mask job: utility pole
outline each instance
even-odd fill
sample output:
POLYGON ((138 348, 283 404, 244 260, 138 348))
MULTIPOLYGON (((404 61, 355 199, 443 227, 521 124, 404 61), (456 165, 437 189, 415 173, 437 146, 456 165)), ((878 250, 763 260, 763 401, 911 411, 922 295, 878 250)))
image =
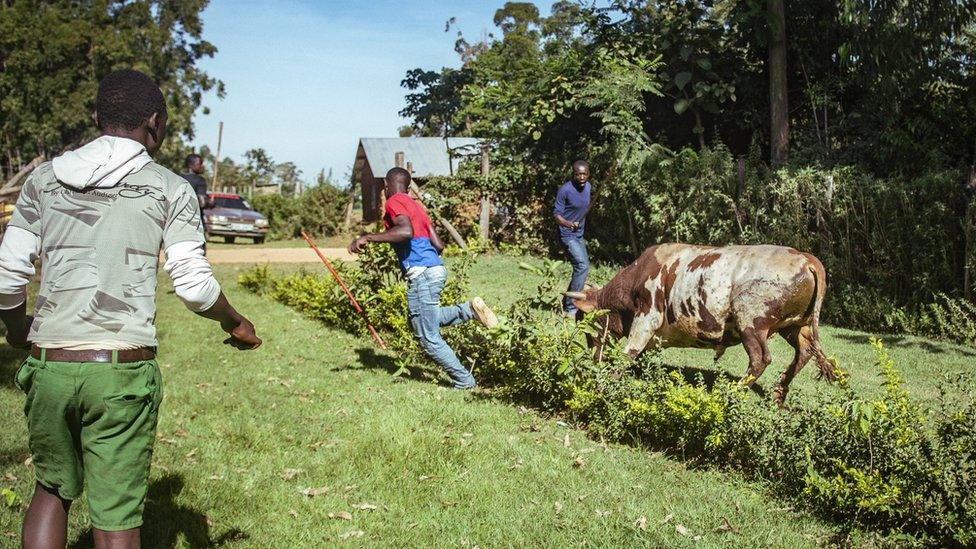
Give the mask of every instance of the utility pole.
POLYGON ((218 140, 216 154, 214 158, 213 177, 211 186, 213 191, 218 191, 218 176, 221 153, 223 126, 223 122, 220 120, 218 130, 218 140))

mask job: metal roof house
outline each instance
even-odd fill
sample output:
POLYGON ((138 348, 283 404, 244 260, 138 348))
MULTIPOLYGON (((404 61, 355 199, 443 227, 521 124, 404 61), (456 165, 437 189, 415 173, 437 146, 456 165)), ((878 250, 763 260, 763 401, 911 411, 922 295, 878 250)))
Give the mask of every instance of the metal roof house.
POLYGON ((399 165, 409 170, 416 181, 438 176, 450 176, 456 173, 461 161, 480 155, 481 140, 477 138, 450 137, 446 138, 432 137, 409 137, 407 138, 360 138, 353 167, 354 183, 359 183, 362 195, 363 221, 367 222, 376 221, 382 217, 381 205, 383 185, 383 178, 388 170, 399 165))

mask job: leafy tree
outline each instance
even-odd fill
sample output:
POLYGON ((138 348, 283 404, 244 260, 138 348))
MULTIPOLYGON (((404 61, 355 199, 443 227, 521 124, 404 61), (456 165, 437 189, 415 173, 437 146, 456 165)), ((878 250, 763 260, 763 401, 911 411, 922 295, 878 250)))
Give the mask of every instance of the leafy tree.
POLYGON ((5 0, 0 6, 0 143, 5 151, 8 170, 12 170, 39 154, 50 157, 64 149, 81 144, 97 133, 91 121, 97 84, 104 75, 121 68, 134 68, 150 75, 163 89, 169 110, 169 138, 160 154, 162 161, 178 166, 186 149, 182 141, 193 137, 192 117, 200 106, 203 93, 215 89, 222 98, 224 85, 200 69, 197 62, 216 53, 216 47, 202 38, 203 27, 200 16, 208 0, 115 0, 78 2, 65 0, 5 0))
POLYGON ((285 196, 292 196, 301 190, 301 178, 302 172, 292 161, 280 163, 275 165, 274 170, 274 181, 279 186, 281 194, 285 196))
POLYGON ((406 107, 399 112, 400 116, 412 119, 412 134, 431 137, 457 136, 463 132, 465 126, 457 121, 457 116, 461 108, 461 89, 471 81, 471 72, 466 69, 443 68, 440 72, 426 71, 418 68, 408 71, 405 79, 401 82, 402 86, 411 92, 406 95, 406 107))

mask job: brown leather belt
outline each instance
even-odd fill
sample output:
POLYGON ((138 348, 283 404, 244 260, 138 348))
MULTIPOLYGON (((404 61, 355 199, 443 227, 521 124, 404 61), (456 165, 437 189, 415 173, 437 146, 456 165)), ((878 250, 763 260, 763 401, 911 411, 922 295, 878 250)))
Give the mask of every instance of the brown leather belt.
MULTIPOLYGON (((111 363, 113 359, 113 350, 74 350, 47 348, 45 352, 45 360, 55 362, 84 362, 111 363)), ((154 348, 148 347, 117 351, 117 362, 126 363, 153 360, 156 354, 154 348)), ((31 357, 41 359, 41 349, 34 344, 31 349, 31 357)))

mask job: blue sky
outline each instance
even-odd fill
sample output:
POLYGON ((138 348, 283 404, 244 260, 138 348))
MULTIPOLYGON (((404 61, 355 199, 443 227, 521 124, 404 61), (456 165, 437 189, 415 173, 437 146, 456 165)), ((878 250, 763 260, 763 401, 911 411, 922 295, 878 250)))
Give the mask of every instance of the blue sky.
MULTIPOLYGON (((210 108, 209 116, 197 111, 195 144, 216 148, 218 121, 224 121, 223 155, 239 160, 248 148, 264 147, 276 162, 295 161, 307 181, 312 181, 320 169, 333 169, 338 180, 350 170, 359 137, 396 136, 397 128, 407 122, 396 114, 403 108, 405 91, 399 85, 407 70, 415 67, 432 68, 460 65, 452 46, 460 29, 470 41, 495 30, 491 18, 505 0, 473 1, 384 0, 360 2, 279 0, 274 1, 213 0, 204 13, 204 38, 218 47, 217 56, 200 62, 203 69, 226 84, 227 97, 205 96, 204 105, 210 108), (445 21, 456 16, 457 26, 445 34, 445 21)), ((551 2, 538 2, 545 15, 551 2)))

